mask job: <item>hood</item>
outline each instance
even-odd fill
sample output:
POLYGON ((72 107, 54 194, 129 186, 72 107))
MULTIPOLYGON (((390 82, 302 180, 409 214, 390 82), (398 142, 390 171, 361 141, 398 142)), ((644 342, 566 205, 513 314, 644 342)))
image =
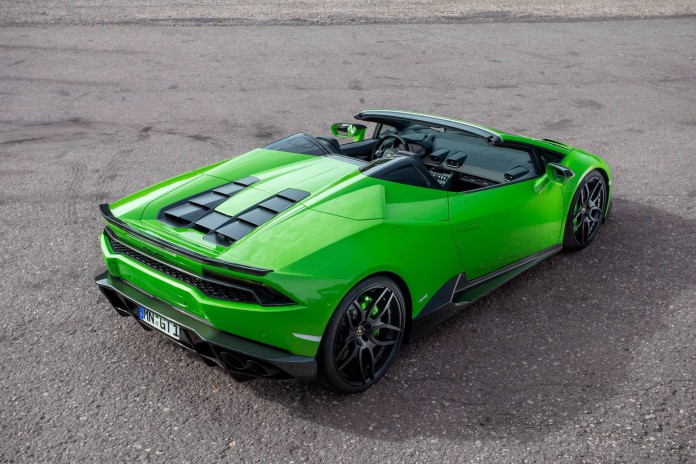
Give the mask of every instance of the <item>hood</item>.
POLYGON ((233 250, 247 240, 289 217, 309 208, 305 205, 322 197, 321 192, 331 192, 328 197, 335 197, 343 184, 353 184, 360 179, 366 179, 359 172, 357 164, 329 157, 306 155, 258 149, 229 161, 187 174, 134 195, 111 205, 114 214, 136 229, 208 257, 225 259, 234 255, 233 250))

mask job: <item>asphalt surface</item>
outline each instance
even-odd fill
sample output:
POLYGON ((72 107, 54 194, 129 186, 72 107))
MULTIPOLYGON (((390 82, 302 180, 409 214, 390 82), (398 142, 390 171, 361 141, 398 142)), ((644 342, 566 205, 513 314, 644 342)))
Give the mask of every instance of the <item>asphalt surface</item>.
POLYGON ((232 461, 261 462, 691 462, 696 460, 696 187, 694 178, 696 118, 696 20, 690 19, 526 24, 186 28, 88 27, 1 28, 0 33, 0 296, 0 462, 232 461), (92 273, 102 263, 96 239, 103 225, 95 207, 175 174, 232 156, 299 130, 325 135, 331 122, 348 120, 363 107, 395 107, 458 117, 505 130, 562 140, 605 156, 615 171, 615 205, 595 244, 583 252, 559 254, 495 291, 459 316, 403 349, 391 372, 376 386, 360 396, 338 396, 317 385, 258 381, 240 384, 163 339, 114 314, 93 284, 92 273))
POLYGON ((349 1, 321 0, 285 0, 281 1, 257 0, 149 0, 145 2, 138 0, 7 0, 0 3, 0 25, 105 25, 109 24, 130 25, 278 25, 316 25, 394 23, 460 23, 514 21, 542 21, 550 19, 572 21, 602 18, 632 18, 688 16, 696 16, 696 3, 692 0, 575 0, 571 2, 560 0, 379 0, 353 0, 349 1))

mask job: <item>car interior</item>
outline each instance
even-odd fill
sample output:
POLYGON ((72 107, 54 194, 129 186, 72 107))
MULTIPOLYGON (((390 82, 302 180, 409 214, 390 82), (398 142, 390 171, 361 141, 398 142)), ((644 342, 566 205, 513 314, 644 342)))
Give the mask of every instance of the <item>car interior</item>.
POLYGON ((464 130, 424 124, 416 121, 398 120, 391 124, 377 123, 371 138, 341 144, 335 137, 313 137, 300 133, 271 144, 265 148, 322 156, 340 157, 361 166, 361 171, 367 175, 391 181, 430 188, 436 188, 456 192, 461 192, 503 185, 535 178, 543 174, 546 162, 559 160, 552 153, 538 154, 534 148, 518 144, 493 144, 487 138, 464 130))

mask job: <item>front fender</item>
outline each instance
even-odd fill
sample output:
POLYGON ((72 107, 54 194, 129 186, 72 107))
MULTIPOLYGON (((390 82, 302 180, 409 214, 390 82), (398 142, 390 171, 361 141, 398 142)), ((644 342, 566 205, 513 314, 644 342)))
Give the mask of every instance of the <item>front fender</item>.
POLYGON ((564 208, 565 216, 562 230, 565 230, 565 224, 572 200, 575 193, 580 184, 589 173, 594 170, 599 170, 605 177, 607 181, 607 203, 605 207, 605 216, 608 215, 611 202, 613 187, 613 181, 612 172, 608 164, 601 158, 595 155, 590 154, 581 150, 575 150, 564 158, 561 164, 567 167, 573 171, 575 175, 570 181, 563 185, 564 201, 564 208))

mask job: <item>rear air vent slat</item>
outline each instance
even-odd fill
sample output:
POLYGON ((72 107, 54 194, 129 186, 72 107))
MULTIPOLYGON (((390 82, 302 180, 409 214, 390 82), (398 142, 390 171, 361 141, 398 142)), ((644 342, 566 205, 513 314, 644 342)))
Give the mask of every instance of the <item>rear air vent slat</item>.
POLYGON ((166 217, 174 221, 179 224, 190 224, 207 212, 209 210, 204 207, 188 203, 186 203, 169 210, 165 213, 166 217))
POLYGON ((194 229, 205 234, 204 239, 219 246, 228 246, 244 237, 263 224, 269 221, 278 214, 307 197, 310 193, 295 189, 286 189, 241 212, 235 216, 228 216, 213 209, 218 206, 232 196, 259 179, 248 177, 210 190, 180 201, 161 210, 159 216, 159 220, 173 227, 194 229))
POLYGON ((173 227, 195 228, 199 230, 203 227, 199 221, 216 207, 237 193, 259 180, 254 177, 247 177, 206 191, 189 198, 182 200, 162 209, 158 216, 159 220, 173 227))
POLYGON ((261 203, 259 206, 263 208, 268 209, 277 213, 281 212, 288 208, 288 207, 292 206, 293 202, 284 198, 277 197, 273 197, 261 203))
POLYGON ((217 235, 221 235, 228 239, 228 240, 235 241, 239 240, 249 233, 255 229, 254 225, 242 221, 236 220, 214 231, 217 235))
POLYGON ((307 197, 309 193, 299 190, 293 189, 287 189, 280 192, 276 196, 290 200, 294 202, 298 202, 307 197))
POLYGON ((208 208, 209 209, 214 208, 229 198, 229 196, 219 193, 213 191, 202 195, 197 196, 188 200, 190 203, 208 208))
POLYGON ((264 223, 277 214, 261 207, 257 207, 239 216, 239 219, 250 223, 258 226, 264 223))
POLYGON ((235 219, 236 221, 244 223, 247 226, 249 226, 253 228, 256 228, 258 225, 251 222, 241 217, 236 217, 235 219))
POLYGON ((258 182, 259 179, 253 176, 249 176, 235 181, 233 183, 241 185, 247 187, 257 182, 258 182))
POLYGON ((258 207, 261 210, 266 211, 270 213, 277 214, 278 211, 273 210, 266 207, 261 204, 259 204, 258 207))
POLYGON ((217 188, 213 190, 214 193, 224 195, 230 197, 239 192, 245 188, 244 186, 233 183, 232 184, 228 184, 217 188))
POLYGON ((219 213, 215 211, 211 211, 211 212, 197 220, 193 226, 196 229, 205 233, 209 232, 220 227, 227 222, 230 221, 230 217, 226 215, 219 213))
POLYGON ((228 246, 232 243, 239 240, 251 232, 257 227, 267 222, 281 212, 287 209, 299 201, 309 196, 310 193, 294 189, 286 189, 241 213, 234 217, 232 221, 206 235, 204 240, 223 246, 228 246))

